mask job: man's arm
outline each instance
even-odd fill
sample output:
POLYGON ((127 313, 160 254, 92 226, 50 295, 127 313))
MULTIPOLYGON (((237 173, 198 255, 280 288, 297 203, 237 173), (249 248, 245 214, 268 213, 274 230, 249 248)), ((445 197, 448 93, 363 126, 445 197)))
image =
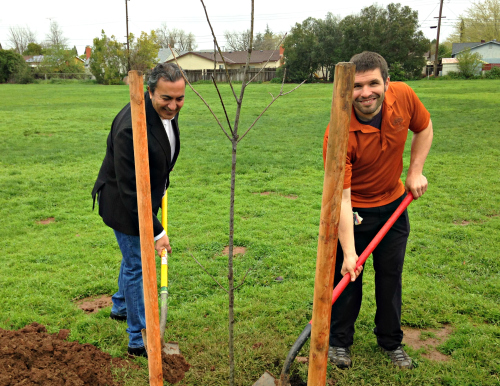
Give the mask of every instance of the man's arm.
POLYGON ((426 177, 422 174, 425 161, 431 147, 433 136, 432 120, 429 120, 429 124, 427 128, 418 133, 414 133, 411 146, 411 154, 410 163, 405 184, 406 192, 411 191, 411 192, 416 200, 426 192, 428 185, 426 177))
POLYGON ((361 272, 363 268, 361 265, 356 271, 356 264, 358 260, 358 256, 356 253, 354 240, 353 217, 351 199, 351 188, 343 189, 341 209, 339 224, 339 240, 342 247, 344 258, 341 272, 342 276, 349 272, 351 276, 351 281, 354 281, 361 272))

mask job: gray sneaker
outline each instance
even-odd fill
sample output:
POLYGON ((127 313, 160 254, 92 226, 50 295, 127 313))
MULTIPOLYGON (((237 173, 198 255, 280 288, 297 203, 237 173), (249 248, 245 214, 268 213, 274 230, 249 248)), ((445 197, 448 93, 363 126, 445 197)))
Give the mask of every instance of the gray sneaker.
POLYGON ((397 366, 402 369, 411 369, 414 367, 412 361, 411 357, 405 352, 402 345, 400 346, 394 350, 386 350, 382 347, 382 351, 387 354, 393 364, 397 366))
POLYGON ((350 347, 336 347, 330 346, 328 352, 328 357, 333 364, 342 369, 346 369, 351 367, 352 361, 350 357, 350 347))

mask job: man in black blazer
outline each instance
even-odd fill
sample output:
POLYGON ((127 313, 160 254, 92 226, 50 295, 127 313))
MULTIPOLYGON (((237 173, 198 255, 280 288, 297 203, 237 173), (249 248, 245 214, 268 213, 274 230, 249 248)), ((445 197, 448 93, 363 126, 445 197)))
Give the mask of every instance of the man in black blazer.
MULTIPOLYGON (((92 192, 94 204, 97 196, 99 212, 105 224, 113 229, 123 256, 118 279, 118 290, 112 297, 113 304, 110 317, 117 320, 126 320, 128 324, 127 332, 129 336, 128 352, 132 355, 147 356, 140 330, 146 327, 144 306, 136 184, 131 114, 130 102, 115 116, 107 142, 106 154, 92 192)), ((184 103, 185 82, 179 67, 174 64, 161 63, 154 68, 148 80, 148 90, 145 94, 145 98, 152 206, 152 216, 156 251, 160 254, 163 249, 171 252, 169 240, 157 216, 163 196, 169 185, 169 174, 177 159, 180 147, 178 123, 178 114, 184 103)))

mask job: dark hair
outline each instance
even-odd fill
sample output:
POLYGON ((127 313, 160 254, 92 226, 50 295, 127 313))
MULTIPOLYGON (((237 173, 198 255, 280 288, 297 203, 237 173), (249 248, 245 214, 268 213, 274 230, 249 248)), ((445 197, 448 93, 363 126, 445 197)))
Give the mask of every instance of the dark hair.
POLYGON ((381 73, 384 83, 388 77, 388 66, 386 60, 379 54, 374 52, 368 51, 362 51, 364 52, 355 55, 349 60, 356 65, 356 73, 361 73, 372 70, 379 69, 381 73))
POLYGON ((159 63, 152 71, 149 76, 148 81, 148 86, 151 93, 154 93, 157 86, 158 81, 160 78, 166 81, 175 82, 181 79, 184 79, 182 70, 174 63, 159 63))

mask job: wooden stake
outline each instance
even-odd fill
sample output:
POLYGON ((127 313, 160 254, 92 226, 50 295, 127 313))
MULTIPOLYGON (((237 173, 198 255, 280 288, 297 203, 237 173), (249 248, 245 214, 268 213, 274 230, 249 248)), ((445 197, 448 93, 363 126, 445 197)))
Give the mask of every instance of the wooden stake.
POLYGON ((147 132, 144 95, 143 77, 141 71, 129 71, 129 84, 135 163, 138 209, 140 235, 141 255, 146 322, 147 340, 146 344, 148 353, 149 381, 152 386, 163 385, 161 350, 161 343, 159 323, 157 281, 155 260, 154 237, 152 218, 152 211, 147 132))
POLYGON ((329 134, 325 167, 325 172, 319 232, 315 282, 308 378, 308 386, 324 386, 326 382, 326 375, 328 355, 331 312, 331 304, 338 235, 338 230, 346 160, 347 146, 352 105, 352 98, 355 70, 355 65, 351 63, 338 63, 335 68, 335 75, 329 134))

